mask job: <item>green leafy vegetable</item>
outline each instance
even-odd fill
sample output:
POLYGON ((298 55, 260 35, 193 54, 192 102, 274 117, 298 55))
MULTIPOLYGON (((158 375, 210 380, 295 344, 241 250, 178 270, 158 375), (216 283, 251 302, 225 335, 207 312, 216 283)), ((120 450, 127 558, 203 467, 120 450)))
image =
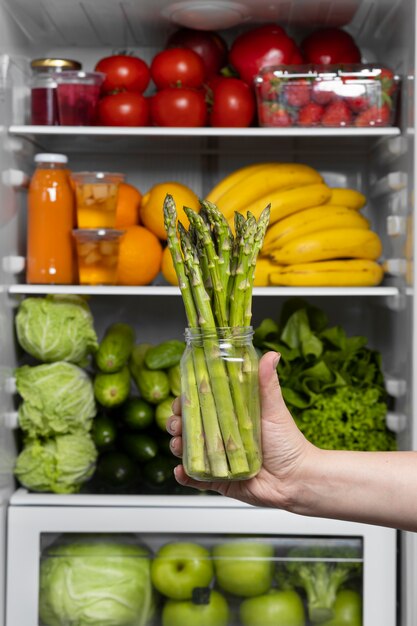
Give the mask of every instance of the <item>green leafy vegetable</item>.
POLYGON ((347 581, 354 581, 361 577, 362 569, 361 556, 358 549, 352 546, 315 546, 300 546, 290 549, 287 555, 288 560, 281 562, 278 566, 277 577, 279 582, 284 580, 283 585, 297 588, 305 591, 309 617, 312 623, 322 623, 334 617, 334 606, 336 598, 338 592, 347 581))
POLYGON ((86 537, 76 539, 66 545, 57 545, 49 547, 41 562, 40 575, 39 610, 42 623, 46 626, 62 626, 71 624, 78 626, 144 626, 150 622, 153 614, 153 596, 150 575, 150 559, 148 551, 140 546, 123 542, 122 538, 115 539, 86 537))
POLYGON ((37 359, 44 362, 68 361, 74 363, 82 363, 90 352, 95 352, 98 347, 97 337, 93 326, 93 319, 88 306, 82 298, 77 296, 69 296, 49 295, 45 298, 27 298, 21 303, 16 318, 16 330, 19 343, 26 352, 37 359))
POLYGON ((68 433, 78 429, 89 431, 92 424, 92 419, 96 413, 96 408, 92 383, 88 375, 85 371, 73 364, 65 362, 52 363, 32 367, 26 366, 18 368, 15 372, 17 389, 23 400, 19 407, 19 425, 30 436, 49 436, 68 433))
POLYGON ((16 460, 15 474, 20 483, 25 487, 33 491, 63 493, 71 493, 79 491, 81 485, 91 477, 95 469, 97 452, 90 434, 85 432, 78 432, 70 434, 61 435, 46 440, 36 439, 28 439, 16 460))
POLYGON ((255 331, 254 342, 260 351, 276 350, 282 354, 278 369, 284 399, 306 437, 317 446, 330 449, 378 450, 396 450, 396 438, 386 427, 387 398, 379 353, 367 347, 367 338, 359 336, 348 337, 341 326, 329 327, 327 318, 323 312, 300 299, 291 299, 284 304, 278 324, 267 317, 255 331))

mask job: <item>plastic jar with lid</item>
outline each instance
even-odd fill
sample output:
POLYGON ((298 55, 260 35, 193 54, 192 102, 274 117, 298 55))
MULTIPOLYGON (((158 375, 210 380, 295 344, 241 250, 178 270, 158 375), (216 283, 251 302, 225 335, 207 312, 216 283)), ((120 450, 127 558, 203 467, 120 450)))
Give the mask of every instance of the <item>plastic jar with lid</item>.
POLYGON ((35 158, 36 168, 30 183, 28 195, 27 252, 27 270, 26 274, 27 282, 31 284, 74 284, 77 272, 74 244, 72 234, 75 219, 75 204, 74 195, 67 168, 67 156, 60 154, 37 154, 35 158))
POLYGON ((61 72, 81 69, 81 63, 69 59, 47 58, 34 59, 31 63, 32 75, 30 84, 31 94, 31 123, 34 125, 59 125, 56 75, 61 72))

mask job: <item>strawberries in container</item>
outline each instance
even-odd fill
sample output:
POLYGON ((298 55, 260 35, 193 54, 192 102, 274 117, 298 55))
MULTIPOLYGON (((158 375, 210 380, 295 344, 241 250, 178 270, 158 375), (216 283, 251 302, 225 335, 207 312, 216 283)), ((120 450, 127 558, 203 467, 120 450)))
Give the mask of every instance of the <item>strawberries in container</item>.
POLYGON ((394 125, 396 116, 396 105, 399 88, 399 77, 388 68, 375 64, 354 64, 352 65, 312 65, 265 67, 255 78, 259 125, 269 127, 286 127, 290 126, 311 127, 377 127, 394 125))

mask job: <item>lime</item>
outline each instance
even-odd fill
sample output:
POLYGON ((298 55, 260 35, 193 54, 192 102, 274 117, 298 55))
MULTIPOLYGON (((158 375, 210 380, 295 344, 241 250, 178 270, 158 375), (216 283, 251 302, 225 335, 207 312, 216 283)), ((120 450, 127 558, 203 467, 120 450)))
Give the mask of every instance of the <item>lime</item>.
POLYGON ((173 464, 170 460, 163 456, 158 455, 143 466, 143 476, 151 486, 159 487, 164 485, 173 479, 173 464))
POLYGON ((172 405, 175 399, 174 396, 170 396, 164 400, 157 405, 155 411, 155 419, 156 423, 160 429, 166 432, 166 425, 167 421, 173 414, 172 405))
POLYGON ((92 437, 95 444, 97 448, 102 449, 108 448, 112 445, 116 438, 117 430, 113 420, 105 415, 99 415, 93 420, 93 424, 91 432, 92 437))
POLYGON ((110 486, 119 487, 130 485, 135 479, 137 470, 133 461, 126 454, 115 451, 111 451, 106 453, 99 459, 97 471, 97 475, 102 481, 110 486))
POLYGON ((145 429, 153 423, 154 415, 154 409, 151 404, 141 398, 131 397, 125 403, 122 408, 121 416, 124 423, 132 429, 139 430, 145 429))
POLYGON ((143 462, 149 461, 157 455, 158 449, 158 444, 152 437, 146 434, 138 433, 125 433, 122 437, 122 444, 127 453, 133 458, 138 461, 143 462))

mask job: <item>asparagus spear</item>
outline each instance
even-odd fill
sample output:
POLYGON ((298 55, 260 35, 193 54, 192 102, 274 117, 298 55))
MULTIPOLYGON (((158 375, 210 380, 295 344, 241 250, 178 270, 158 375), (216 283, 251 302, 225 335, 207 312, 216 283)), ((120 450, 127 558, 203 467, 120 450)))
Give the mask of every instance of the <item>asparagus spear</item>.
POLYGON ((200 213, 200 216, 203 211, 211 225, 216 236, 217 242, 216 248, 219 260, 219 270, 220 276, 223 286, 224 293, 228 294, 228 285, 230 277, 230 265, 233 240, 233 236, 227 220, 214 204, 208 201, 201 201, 203 209, 200 213))
POLYGON ((247 274, 248 287, 245 293, 243 309, 244 313, 243 324, 245 326, 250 326, 252 315, 252 294, 257 258, 262 247, 265 235, 269 222, 271 205, 269 204, 262 212, 258 220, 252 249, 247 274))
POLYGON ((256 218, 252 215, 248 215, 247 219, 242 232, 239 243, 239 251, 237 263, 234 269, 234 278, 233 287, 230 296, 230 303, 229 322, 231 327, 239 327, 243 326, 243 308, 245 297, 245 293, 249 288, 249 284, 247 280, 247 276, 256 230, 256 218))
MULTIPOLYGON (((242 440, 224 363, 219 354, 218 340, 216 332, 216 324, 207 294, 204 289, 197 257, 192 247, 187 233, 183 226, 179 224, 179 231, 184 260, 191 280, 200 326, 203 332, 203 344, 214 397, 217 410, 217 415, 227 456, 233 477, 248 474, 249 468, 242 440)), ((209 437, 206 431, 207 443, 209 437)))

